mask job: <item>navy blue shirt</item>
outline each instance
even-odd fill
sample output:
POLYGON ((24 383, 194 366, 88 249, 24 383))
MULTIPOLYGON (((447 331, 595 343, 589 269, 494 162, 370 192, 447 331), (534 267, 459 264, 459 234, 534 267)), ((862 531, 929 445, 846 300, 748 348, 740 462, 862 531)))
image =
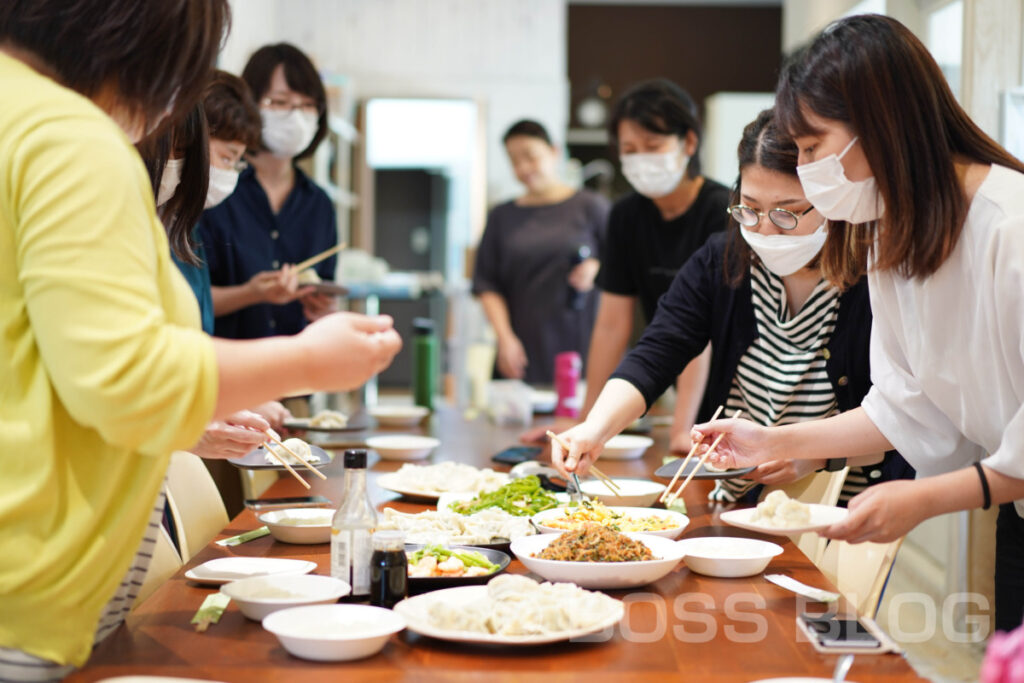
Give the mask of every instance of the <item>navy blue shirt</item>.
MULTIPOLYGON (((296 264, 337 244, 337 234, 334 208, 326 193, 297 168, 294 187, 277 214, 273 213, 267 196, 251 167, 241 173, 236 189, 225 201, 203 214, 199 224, 201 238, 206 254, 212 286, 232 286, 244 284, 259 272, 277 270, 287 263, 296 264)), ((258 304, 215 319, 215 336, 240 339, 296 334, 307 324, 299 301, 284 305, 258 304)), ((336 259, 332 256, 314 267, 321 279, 333 281, 336 259)))

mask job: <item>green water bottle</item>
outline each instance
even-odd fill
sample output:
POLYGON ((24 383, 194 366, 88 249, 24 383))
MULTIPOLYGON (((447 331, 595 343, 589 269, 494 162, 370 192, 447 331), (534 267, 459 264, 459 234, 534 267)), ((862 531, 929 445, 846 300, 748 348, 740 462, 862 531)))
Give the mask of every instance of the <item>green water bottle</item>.
POLYGON ((437 389, 439 370, 438 341, 435 331, 434 320, 427 318, 414 318, 413 322, 414 336, 413 346, 414 400, 415 404, 432 410, 434 396, 437 389))

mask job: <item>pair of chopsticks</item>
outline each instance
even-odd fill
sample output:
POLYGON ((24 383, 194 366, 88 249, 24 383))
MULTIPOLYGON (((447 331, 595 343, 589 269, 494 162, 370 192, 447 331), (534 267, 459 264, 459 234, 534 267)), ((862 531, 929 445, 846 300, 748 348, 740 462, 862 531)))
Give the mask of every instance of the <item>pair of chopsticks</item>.
MULTIPOLYGON (((680 486, 674 493, 670 493, 678 478, 697 449, 703 441, 703 436, 695 443, 677 471, 660 500, 665 503, 666 507, 670 507, 682 494, 688 484, 705 463, 725 435, 724 431, 714 440, 708 450, 702 455, 697 464, 680 486)), ((719 406, 710 421, 717 419, 724 407, 719 406)), ((737 409, 732 416, 734 420, 741 415, 742 411, 737 409)))
MULTIPOLYGON (((593 465, 591 465, 590 472, 606 486, 613 495, 618 496, 622 496, 621 488, 615 482, 593 465)), ((553 440, 558 442, 562 449, 567 452, 570 450, 569 445, 551 430, 547 430, 546 435, 553 440)))
POLYGON ((295 273, 299 273, 310 268, 315 265, 346 248, 347 243, 339 243, 339 244, 305 260, 294 266, 295 273))
MULTIPOLYGON (((311 465, 303 458, 299 456, 275 436, 270 429, 264 431, 269 440, 274 442, 294 457, 301 464, 323 480, 328 479, 325 475, 311 465)), ((271 448, 269 442, 264 442, 264 446, 269 453, 294 477, 307 489, 311 488, 309 484, 288 464, 284 458, 271 448)))

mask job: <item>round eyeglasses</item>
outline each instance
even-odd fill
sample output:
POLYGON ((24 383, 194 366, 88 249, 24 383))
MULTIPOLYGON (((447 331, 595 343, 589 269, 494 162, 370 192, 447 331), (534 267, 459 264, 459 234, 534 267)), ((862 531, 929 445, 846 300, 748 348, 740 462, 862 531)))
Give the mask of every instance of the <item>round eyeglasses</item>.
POLYGON ((763 217, 767 215, 770 221, 777 227, 784 230, 792 230, 796 228, 800 219, 814 209, 813 205, 802 212, 798 213, 778 207, 763 212, 738 203, 727 208, 728 214, 738 223, 742 226, 750 228, 758 225, 763 217))

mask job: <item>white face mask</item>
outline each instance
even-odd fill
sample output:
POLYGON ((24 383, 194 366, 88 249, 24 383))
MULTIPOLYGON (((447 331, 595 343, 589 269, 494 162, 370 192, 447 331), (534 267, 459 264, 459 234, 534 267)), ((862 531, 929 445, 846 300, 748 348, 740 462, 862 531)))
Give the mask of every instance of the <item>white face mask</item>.
POLYGON ((284 111, 261 109, 263 144, 276 156, 284 158, 293 158, 306 149, 312 141, 318 131, 318 114, 296 110, 290 110, 284 111))
POLYGON ((165 165, 158 190, 156 202, 156 206, 160 207, 167 203, 174 196, 181 179, 181 174, 184 163, 184 159, 168 159, 165 165))
POLYGON ((680 150, 676 152, 623 154, 621 160, 623 174, 635 190, 646 197, 654 199, 670 194, 679 184, 684 174, 690 158, 680 150))
POLYGON ((858 139, 856 136, 839 155, 832 154, 814 162, 797 166, 797 172, 806 197, 823 216, 830 220, 851 222, 855 224, 878 220, 884 214, 884 204, 877 190, 874 177, 859 181, 852 181, 847 178, 840 160, 858 139))
POLYGON ((779 276, 788 276, 805 267, 821 250, 827 237, 826 223, 823 223, 815 232, 804 235, 778 234, 766 235, 740 227, 741 235, 768 269, 779 276))
POLYGON ((235 190, 239 176, 239 172, 233 169, 223 169, 211 166, 210 169, 208 190, 204 208, 207 209, 214 207, 226 199, 235 190))

